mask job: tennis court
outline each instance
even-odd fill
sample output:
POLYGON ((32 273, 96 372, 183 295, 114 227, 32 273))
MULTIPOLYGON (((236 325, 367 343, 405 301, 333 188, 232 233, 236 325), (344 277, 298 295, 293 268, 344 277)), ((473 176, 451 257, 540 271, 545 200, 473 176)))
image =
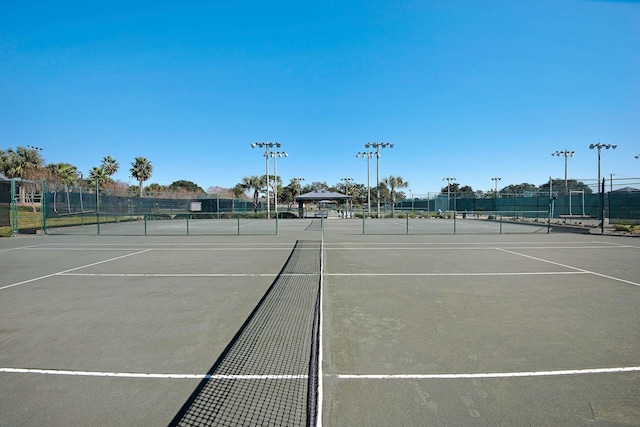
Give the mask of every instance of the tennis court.
MULTIPOLYGON (((281 220, 277 234, 205 235, 123 235, 110 223, 113 235, 53 235, 0 239, 0 426, 139 425, 321 425, 328 426, 381 425, 603 425, 628 426, 640 424, 640 266, 640 242, 638 238, 558 233, 491 233, 439 234, 363 233, 361 220, 281 220)), ((383 231, 396 226, 382 221, 374 223, 383 231)))

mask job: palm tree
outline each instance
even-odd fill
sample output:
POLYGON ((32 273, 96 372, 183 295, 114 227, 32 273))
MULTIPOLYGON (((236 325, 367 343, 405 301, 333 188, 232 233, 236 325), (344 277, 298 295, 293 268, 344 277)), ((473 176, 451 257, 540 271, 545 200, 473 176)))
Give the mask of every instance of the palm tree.
POLYGON ((242 198, 243 193, 244 195, 244 190, 242 186, 242 184, 236 184, 231 190, 233 194, 234 198, 238 199, 242 198))
POLYGON ((119 164, 118 163, 115 159, 110 156, 107 156, 102 159, 102 168, 109 177, 113 175, 117 172, 119 168, 119 164))
POLYGON ((7 178, 26 178, 27 173, 43 167, 44 161, 39 152, 35 149, 18 146, 16 150, 10 149, 1 153, 2 157, 0 163, 2 167, 2 171, 7 178))
POLYGON ((97 181, 99 186, 102 186, 109 178, 109 177, 106 173, 102 167, 93 167, 89 172, 89 179, 93 182, 97 181))
POLYGON ((143 193, 143 182, 149 180, 152 174, 152 165, 146 158, 142 157, 137 157, 133 163, 131 169, 130 168, 131 176, 139 182, 139 196, 142 197, 143 193))
POLYGON ((254 213, 257 213, 258 204, 259 192, 261 188, 263 179, 257 176, 248 176, 250 177, 244 176, 242 182, 238 184, 242 189, 250 192, 253 191, 253 199, 254 213))
POLYGON ((410 184, 401 177, 396 177, 391 174, 388 178, 384 178, 383 181, 384 184, 390 187, 391 204, 392 212, 392 218, 394 215, 394 209, 396 201, 396 188, 406 188, 410 184))
POLYGON ((58 179, 62 182, 64 186, 71 186, 77 181, 78 177, 78 172, 77 167, 68 163, 51 163, 46 166, 46 169, 50 172, 54 179, 58 179))

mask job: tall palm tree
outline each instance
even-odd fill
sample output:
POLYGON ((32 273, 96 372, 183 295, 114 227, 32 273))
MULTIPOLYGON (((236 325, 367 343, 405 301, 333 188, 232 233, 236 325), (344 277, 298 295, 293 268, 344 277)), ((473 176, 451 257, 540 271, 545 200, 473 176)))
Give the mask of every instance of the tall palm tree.
POLYGON ((118 163, 115 159, 110 156, 107 156, 102 159, 102 168, 109 177, 113 175, 117 172, 119 168, 119 164, 118 163))
POLYGON ((152 174, 152 165, 146 158, 142 157, 137 157, 133 163, 131 169, 130 168, 131 176, 139 182, 139 196, 142 197, 143 193, 143 182, 149 180, 152 174))
POLYGON ((406 188, 410 184, 401 177, 396 177, 391 175, 387 178, 383 178, 383 183, 390 188, 390 192, 392 212, 392 218, 394 215, 394 209, 396 201, 396 195, 397 197, 396 188, 406 188))
POLYGON ((262 186, 262 182, 264 177, 252 176, 244 176, 242 182, 238 185, 243 189, 250 192, 253 191, 253 199, 254 213, 257 213, 258 201, 259 196, 259 192, 262 186))

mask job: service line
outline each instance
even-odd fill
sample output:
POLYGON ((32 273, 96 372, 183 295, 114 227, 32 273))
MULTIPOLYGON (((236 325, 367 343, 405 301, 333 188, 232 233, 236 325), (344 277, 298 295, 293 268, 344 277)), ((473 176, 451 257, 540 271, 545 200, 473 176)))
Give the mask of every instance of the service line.
POLYGON ((163 374, 143 373, 111 372, 87 371, 58 370, 46 369, 7 368, 0 368, 0 373, 12 373, 33 374, 50 375, 73 376, 82 376, 110 378, 162 379, 221 379, 244 380, 280 380, 307 379, 309 375, 227 375, 205 374, 175 374, 167 373, 163 374))
POLYGON ((5 286, 0 288, 2 290, 33 282, 44 279, 59 275, 61 275, 85 268, 109 262, 140 254, 149 251, 150 249, 143 250, 120 256, 116 257, 77 267, 59 272, 46 275, 24 281, 5 286))
POLYGON ((596 374, 615 373, 640 372, 640 366, 634 367, 602 368, 567 370, 545 371, 506 372, 484 373, 432 374, 336 374, 335 377, 342 379, 441 379, 478 379, 501 378, 535 377, 552 376, 564 376, 577 375, 596 374))
POLYGON ((495 248, 496 250, 531 259, 538 261, 547 263, 567 268, 579 272, 586 273, 601 277, 612 280, 617 281, 636 286, 640 286, 640 283, 634 282, 627 280, 603 274, 580 268, 571 266, 540 258, 500 248, 495 248))

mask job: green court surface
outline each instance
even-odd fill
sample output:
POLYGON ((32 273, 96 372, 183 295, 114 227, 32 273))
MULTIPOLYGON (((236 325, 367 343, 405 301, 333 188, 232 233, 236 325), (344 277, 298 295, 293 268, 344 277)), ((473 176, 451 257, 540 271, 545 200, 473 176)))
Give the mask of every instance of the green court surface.
MULTIPOLYGON (((396 234, 392 221, 377 221, 378 233, 363 234, 361 220, 281 220, 276 233, 197 235, 108 235, 53 234, 0 239, 0 426, 55 426, 88 425, 138 426, 180 425, 469 426, 503 425, 640 426, 640 242, 639 238, 541 232, 396 234)), ((270 230, 270 224, 255 224, 256 230, 270 230)))

